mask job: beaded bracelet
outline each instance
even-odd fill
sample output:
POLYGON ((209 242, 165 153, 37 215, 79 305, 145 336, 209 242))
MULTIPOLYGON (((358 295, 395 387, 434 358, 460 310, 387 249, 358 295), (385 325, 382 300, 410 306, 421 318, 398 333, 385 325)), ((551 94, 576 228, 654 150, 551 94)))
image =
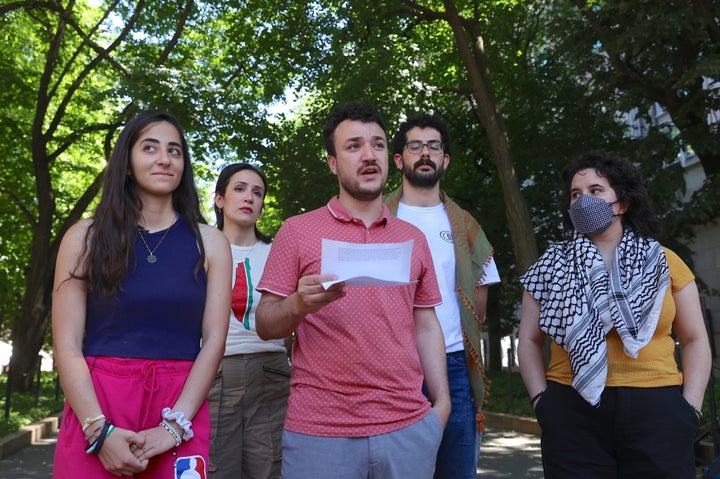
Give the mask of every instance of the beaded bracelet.
POLYGON ((164 419, 159 423, 161 424, 158 425, 162 427, 172 435, 175 442, 175 446, 177 447, 181 444, 182 440, 181 436, 180 435, 170 423, 165 419, 164 419))

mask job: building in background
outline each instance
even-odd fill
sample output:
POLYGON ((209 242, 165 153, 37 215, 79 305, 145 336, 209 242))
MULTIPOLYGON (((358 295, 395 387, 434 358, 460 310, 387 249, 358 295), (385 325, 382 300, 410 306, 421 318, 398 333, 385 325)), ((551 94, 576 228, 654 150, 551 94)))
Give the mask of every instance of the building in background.
MULTIPOLYGON (((716 218, 715 222, 695 228, 695 238, 688 246, 693 252, 693 270, 696 276, 702 280, 710 291, 720 291, 720 221, 716 218)), ((677 160, 683 166, 686 188, 685 196, 680 200, 686 200, 703 185, 706 176, 699 160, 690 147, 680 150, 677 160)), ((720 361, 720 312, 720 297, 701 291, 701 298, 706 318, 709 323, 709 328, 714 335, 711 339, 716 367, 720 361)), ((675 134, 676 129, 673 124, 668 113, 659 105, 655 103, 649 112, 653 125, 667 125, 669 134, 675 134)), ((625 119, 629 126, 629 135, 636 138, 645 136, 648 130, 647 126, 643 120, 638 119, 635 111, 626 115, 625 119)), ((708 124, 720 124, 720 112, 716 111, 712 113, 708 119, 708 124)), ((705 87, 710 88, 711 84, 705 87)))

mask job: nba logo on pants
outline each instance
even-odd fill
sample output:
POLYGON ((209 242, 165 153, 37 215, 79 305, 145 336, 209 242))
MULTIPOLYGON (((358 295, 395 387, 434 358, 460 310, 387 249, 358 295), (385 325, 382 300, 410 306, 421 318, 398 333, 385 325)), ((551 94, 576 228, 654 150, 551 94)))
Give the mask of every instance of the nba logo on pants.
POLYGON ((204 458, 198 455, 199 456, 193 456, 181 457, 176 460, 175 464, 174 479, 207 479, 206 466, 204 458))

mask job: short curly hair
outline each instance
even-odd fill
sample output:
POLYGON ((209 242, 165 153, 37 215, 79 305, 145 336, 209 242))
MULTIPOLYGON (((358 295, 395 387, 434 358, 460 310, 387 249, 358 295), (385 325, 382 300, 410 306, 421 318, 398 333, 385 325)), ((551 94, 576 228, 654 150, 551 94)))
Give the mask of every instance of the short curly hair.
POLYGON ((407 139, 407 132, 416 127, 422 129, 431 128, 436 130, 440 133, 443 146, 443 153, 450 155, 450 146, 451 140, 448 126, 444 120, 437 116, 423 113, 411 117, 401 124, 393 137, 392 142, 393 155, 398 154, 402 155, 407 139))
POLYGON ((336 106, 331 112, 326 122, 323 132, 323 142, 328 155, 335 156, 334 135, 339 124, 346 120, 359 121, 365 123, 377 123, 387 136, 385 123, 377 109, 372 104, 361 102, 348 102, 336 106))
POLYGON ((623 227, 631 229, 640 236, 657 238, 660 233, 660 222, 655 212, 645 181, 640 170, 630 162, 613 152, 602 150, 594 150, 579 156, 563 168, 561 175, 563 186, 560 208, 564 222, 570 232, 574 229, 568 213, 571 197, 572 182, 575 175, 581 170, 592 169, 599 175, 607 179, 610 185, 615 191, 618 200, 627 204, 627 210, 622 216, 623 227))

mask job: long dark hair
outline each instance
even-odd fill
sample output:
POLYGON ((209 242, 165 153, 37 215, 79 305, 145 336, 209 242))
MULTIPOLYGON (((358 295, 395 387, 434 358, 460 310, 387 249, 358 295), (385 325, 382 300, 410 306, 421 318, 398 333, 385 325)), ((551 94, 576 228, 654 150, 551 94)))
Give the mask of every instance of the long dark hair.
MULTIPOLYGON (((255 166, 249 163, 242 162, 228 165, 223 168, 217 179, 215 190, 216 194, 224 197, 226 193, 231 177, 238 172, 245 170, 249 170, 257 174, 262 181, 264 187, 263 200, 267 194, 268 186, 267 180, 263 172, 255 166)), ((214 204, 217 227, 222 231, 224 227, 224 216, 222 211, 214 204)), ((271 238, 258 230, 257 223, 254 224, 254 230, 256 238, 261 241, 268 244, 271 242, 271 238)))
POLYGON ((564 222, 570 232, 574 229, 568 213, 573 178, 577 172, 586 169, 593 169, 601 176, 607 179, 610 185, 615 191, 618 201, 627 203, 627 209, 621 218, 624 227, 629 228, 639 235, 658 239, 661 229, 660 222, 655 213, 651 199, 640 170, 627 160, 618 156, 614 153, 602 150, 595 150, 580 156, 568 164, 562 171, 561 176, 563 184, 560 207, 564 222))
POLYGON ((195 268, 196 276, 205 263, 205 251, 198 223, 207 224, 200 211, 199 199, 195 185, 189 150, 184 133, 178 121, 171 115, 161 111, 154 110, 144 112, 128 122, 120 134, 110 157, 105 171, 101 198, 86 236, 86 279, 88 283, 88 291, 100 296, 111 297, 116 295, 128 273, 130 262, 135 260, 132 246, 138 231, 138 224, 143 205, 137 191, 137 186, 132 177, 128 175, 131 165, 131 152, 141 133, 149 125, 159 122, 168 122, 176 128, 181 139, 184 167, 180 183, 172 195, 173 207, 193 231, 200 249, 200 257, 195 268))

